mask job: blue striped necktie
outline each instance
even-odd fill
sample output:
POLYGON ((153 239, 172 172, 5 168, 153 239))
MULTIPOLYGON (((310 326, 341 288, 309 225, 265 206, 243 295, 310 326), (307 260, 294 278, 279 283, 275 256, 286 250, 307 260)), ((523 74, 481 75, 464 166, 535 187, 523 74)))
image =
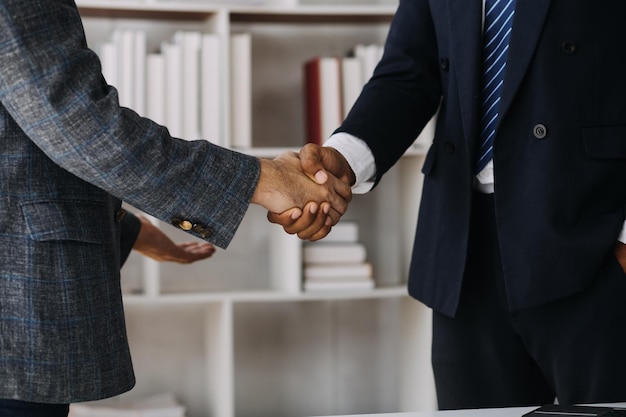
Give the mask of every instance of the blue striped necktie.
POLYGON ((480 146, 478 152, 475 172, 479 173, 493 157, 493 144, 499 113, 499 106, 506 65, 507 54, 509 47, 509 41, 515 8, 515 0, 485 0, 485 14, 483 40, 483 66, 482 89, 482 99, 479 142, 480 146))

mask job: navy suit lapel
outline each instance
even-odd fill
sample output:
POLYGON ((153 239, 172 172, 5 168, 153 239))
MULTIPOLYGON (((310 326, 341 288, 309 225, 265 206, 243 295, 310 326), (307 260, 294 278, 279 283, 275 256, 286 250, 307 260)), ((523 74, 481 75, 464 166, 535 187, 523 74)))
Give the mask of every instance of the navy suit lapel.
POLYGON ((500 105, 500 121, 507 111, 522 81, 537 45, 538 40, 545 21, 551 0, 518 0, 516 6, 513 28, 510 41, 510 48, 508 53, 506 74, 502 92, 502 97, 500 105))
POLYGON ((452 51, 452 58, 455 65, 455 75, 457 79, 459 88, 458 92, 465 135, 468 141, 468 149, 473 156, 477 134, 478 111, 480 104, 480 86, 482 51, 482 0, 447 0, 448 4, 452 51))

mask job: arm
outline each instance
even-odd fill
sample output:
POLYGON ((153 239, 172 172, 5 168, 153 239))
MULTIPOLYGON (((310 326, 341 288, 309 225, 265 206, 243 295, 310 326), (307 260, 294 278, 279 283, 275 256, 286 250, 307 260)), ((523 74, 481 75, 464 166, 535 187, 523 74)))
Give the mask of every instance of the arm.
POLYGON ((304 189, 315 202, 329 201, 339 214, 345 211, 345 193, 328 186, 317 186, 302 182, 306 177, 291 164, 288 177, 280 169, 285 166, 284 158, 260 161, 256 158, 216 146, 207 141, 185 141, 171 137, 167 129, 119 105, 117 91, 103 80, 99 59, 87 46, 78 11, 73 3, 62 0, 37 1, 33 0, 7 0, 0 3, 0 30, 4 35, 5 42, 0 43, 0 54, 3 58, 3 69, 0 73, 0 101, 18 126, 36 146, 58 165, 85 181, 168 223, 184 220, 200 226, 200 234, 193 228, 187 231, 224 248, 229 244, 251 201, 273 211, 282 211, 292 207, 302 208, 307 200, 301 197, 304 189))
POLYGON ((203 242, 188 242, 176 244, 164 233, 144 216, 134 214, 130 212, 126 212, 121 222, 120 251, 120 266, 125 263, 130 253, 133 249, 145 256, 149 257, 157 261, 164 262, 168 261, 186 264, 211 257, 215 251, 215 247, 209 243, 203 242))
MULTIPOLYGON (((439 72, 437 46, 428 2, 401 0, 390 29, 385 46, 385 52, 372 77, 364 87, 358 99, 345 120, 327 144, 338 149, 316 148, 309 144, 301 152, 305 173, 323 183, 326 174, 330 172, 352 184, 358 179, 357 187, 352 191, 365 192, 378 182, 384 173, 400 158, 435 112, 439 104, 442 89, 439 72), (354 152, 352 145, 344 146, 347 141, 362 141, 365 147, 365 158, 354 152)), ((294 219, 284 214, 268 213, 271 222, 281 224, 288 233, 297 233, 302 239, 317 240, 329 232, 324 230, 310 231, 315 218, 305 212, 302 218, 294 219)))

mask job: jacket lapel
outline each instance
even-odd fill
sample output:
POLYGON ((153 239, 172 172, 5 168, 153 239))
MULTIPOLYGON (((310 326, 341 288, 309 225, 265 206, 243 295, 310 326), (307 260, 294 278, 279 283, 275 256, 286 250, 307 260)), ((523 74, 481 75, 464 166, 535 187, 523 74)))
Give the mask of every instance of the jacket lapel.
POLYGON ((547 15, 551 0, 517 0, 509 50, 507 60, 507 65, 500 106, 500 121, 507 111, 518 89, 527 70, 535 49, 547 15))
POLYGON ((457 79, 459 88, 459 98, 463 123, 463 130, 467 139, 469 153, 473 156, 478 129, 477 125, 480 102, 480 84, 482 53, 482 0, 447 0, 448 4, 450 32, 450 40, 452 47, 452 57, 456 71, 454 75, 457 79))

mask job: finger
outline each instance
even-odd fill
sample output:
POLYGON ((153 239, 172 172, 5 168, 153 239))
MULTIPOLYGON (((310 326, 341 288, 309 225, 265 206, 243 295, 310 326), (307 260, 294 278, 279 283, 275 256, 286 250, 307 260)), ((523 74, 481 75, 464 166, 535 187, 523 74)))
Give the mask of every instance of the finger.
POLYGON ((325 226, 321 228, 315 233, 307 239, 308 241, 312 242, 317 241, 326 237, 331 230, 333 228, 329 225, 325 225, 325 226))
POLYGON ((298 219, 302 216, 302 210, 298 208, 293 208, 280 213, 267 212, 267 219, 272 223, 280 225, 284 227, 288 226, 294 223, 298 219))
POLYGON ((351 186, 342 180, 338 178, 333 175, 329 175, 329 185, 334 191, 336 193, 344 199, 348 203, 352 200, 352 190, 351 186))
POLYGON ((333 226, 337 224, 341 218, 343 214, 331 208, 328 213, 328 221, 327 226, 333 226))
POLYGON ((205 259, 212 256, 215 253, 216 249, 213 245, 205 242, 193 242, 191 243, 185 243, 177 245, 183 250, 185 260, 192 262, 198 260, 205 259))
POLYGON ((319 204, 313 202, 309 202, 304 207, 302 216, 293 222, 289 225, 283 226, 285 231, 290 234, 297 234, 309 228, 314 227, 313 225, 317 222, 317 217, 319 213, 325 216, 325 214, 319 210, 319 204))
POLYGON ((324 167, 321 154, 322 146, 310 143, 304 146, 300 151, 300 159, 303 171, 313 180, 320 184, 324 184, 327 180, 328 176, 324 167))
POLYGON ((326 226, 328 216, 324 210, 318 210, 314 212, 307 211, 305 206, 305 213, 302 217, 306 216, 309 221, 306 225, 301 220, 298 224, 294 224, 292 230, 296 232, 299 238, 303 240, 307 240, 319 232, 320 229, 326 228, 329 226, 326 226))
POLYGON ((347 210, 348 204, 352 197, 351 191, 348 191, 347 197, 342 196, 340 193, 336 192, 336 190, 331 188, 328 192, 328 196, 327 201, 330 203, 331 207, 341 215, 343 215, 347 210))

